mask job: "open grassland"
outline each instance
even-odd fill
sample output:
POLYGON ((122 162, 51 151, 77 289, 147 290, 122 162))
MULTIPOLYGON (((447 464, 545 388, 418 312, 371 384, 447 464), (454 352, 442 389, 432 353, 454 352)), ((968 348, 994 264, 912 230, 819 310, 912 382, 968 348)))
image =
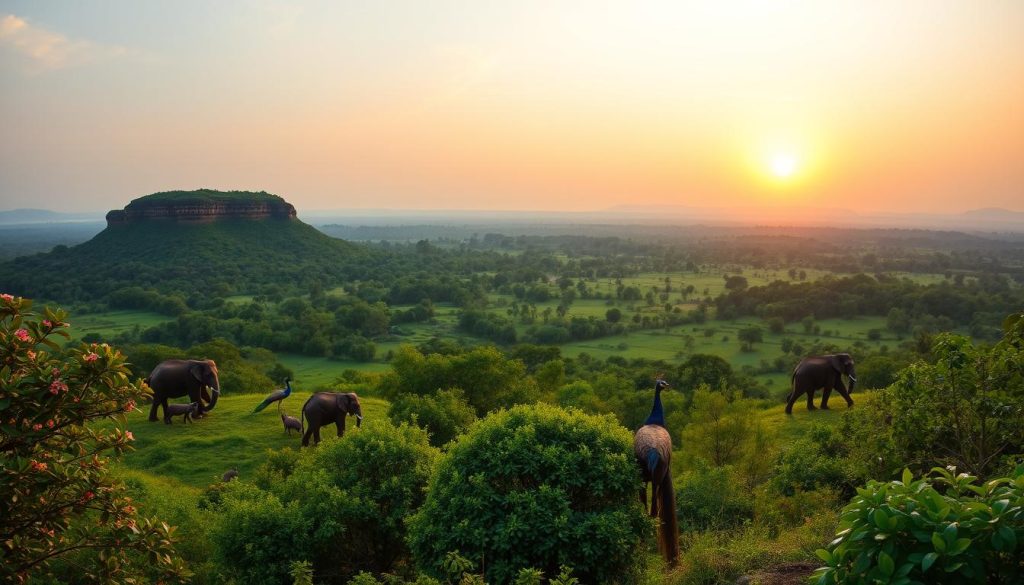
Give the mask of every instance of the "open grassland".
POLYGON ((381 360, 367 363, 308 356, 297 354, 277 354, 277 358, 282 364, 293 372, 292 386, 310 392, 314 391, 331 389, 346 370, 355 370, 365 372, 374 372, 387 370, 389 366, 381 360))
MULTIPOLYGON (((186 485, 201 488, 219 480, 224 472, 232 468, 238 469, 241 477, 249 477, 264 460, 267 449, 300 448, 301 438, 297 433, 285 434, 276 405, 254 414, 252 409, 262 401, 262 396, 250 394, 235 396, 223 395, 212 412, 192 424, 182 423, 179 416, 172 425, 163 424, 161 408, 158 422, 148 422, 149 404, 140 405, 140 411, 129 414, 126 428, 133 433, 135 450, 123 456, 117 465, 124 469, 169 478, 186 485)), ((360 397, 365 425, 386 418, 388 403, 380 399, 360 397)), ((284 401, 283 411, 298 418, 303 404, 310 394, 306 392, 297 392, 284 401)), ((336 429, 332 425, 321 429, 321 438, 333 437, 336 429)), ((357 432, 354 417, 349 417, 346 432, 357 432)))
POLYGON ((71 335, 72 340, 79 340, 87 334, 96 333, 106 339, 131 330, 136 327, 142 330, 173 320, 173 318, 153 312, 141 310, 112 310, 103 312, 82 314, 75 315, 71 322, 72 326, 68 331, 71 335))

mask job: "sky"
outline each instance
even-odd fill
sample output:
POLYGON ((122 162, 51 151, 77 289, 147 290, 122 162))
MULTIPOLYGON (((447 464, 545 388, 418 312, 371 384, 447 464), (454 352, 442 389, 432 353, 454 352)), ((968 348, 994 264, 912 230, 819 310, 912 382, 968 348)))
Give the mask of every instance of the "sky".
POLYGON ((119 208, 135 197, 158 191, 202 188, 265 190, 283 196, 300 210, 333 208, 588 211, 624 208, 835 209, 866 213, 954 213, 992 206, 1024 211, 1024 3, 1018 0, 806 2, 766 1, 719 2, 475 1, 290 2, 94 1, 51 3, 0 0, 0 210, 27 207, 79 212, 119 208))

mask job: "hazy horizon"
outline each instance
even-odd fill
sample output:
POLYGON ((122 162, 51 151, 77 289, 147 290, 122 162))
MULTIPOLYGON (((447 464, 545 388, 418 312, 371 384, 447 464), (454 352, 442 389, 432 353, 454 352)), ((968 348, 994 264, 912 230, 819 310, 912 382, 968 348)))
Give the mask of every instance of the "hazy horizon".
POLYGON ((798 215, 813 210, 850 210, 860 215, 953 214, 984 208, 1022 209, 1024 183, 1024 3, 911 2, 834 5, 795 2, 507 3, 403 2, 362 6, 327 2, 111 3, 43 4, 13 0, 0 11, 0 208, 43 208, 75 212, 120 208, 133 198, 162 190, 206 188, 272 191, 305 210, 356 209, 435 211, 597 213, 625 205, 752 210, 798 215))

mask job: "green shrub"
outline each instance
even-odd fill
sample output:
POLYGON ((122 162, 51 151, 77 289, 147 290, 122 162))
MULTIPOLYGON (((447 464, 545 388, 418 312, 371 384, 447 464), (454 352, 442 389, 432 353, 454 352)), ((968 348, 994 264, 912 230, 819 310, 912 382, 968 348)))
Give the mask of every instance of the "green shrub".
POLYGON ((819 550, 818 555, 827 564, 815 573, 820 585, 874 583, 1020 583, 1024 577, 1024 557, 1021 553, 1024 542, 1024 468, 1020 468, 1010 477, 979 483, 976 477, 935 467, 930 477, 913 482, 910 470, 904 470, 902 481, 882 482, 870 481, 843 510, 838 534, 828 550, 819 550))
POLYGON ((290 562, 307 559, 310 533, 309 520, 300 515, 298 503, 285 504, 276 495, 240 481, 233 481, 224 498, 222 511, 211 529, 211 540, 214 545, 214 557, 224 573, 231 575, 237 582, 250 585, 276 585, 290 581, 290 562))
POLYGON ((559 575, 561 565, 572 566, 581 582, 598 583, 632 582, 636 577, 640 563, 645 562, 644 541, 654 530, 638 503, 639 476, 632 452, 632 435, 610 416, 595 416, 543 404, 496 412, 478 423, 441 457, 430 480, 426 503, 410 521, 409 542, 420 569, 439 578, 445 576, 445 557, 454 550, 481 566, 489 583, 510 583, 523 568, 535 568, 547 575, 559 575))
POLYGON ((748 490, 731 467, 713 467, 702 464, 695 469, 684 474, 677 484, 676 501, 680 531, 687 531, 730 528, 740 525, 753 519, 754 506, 748 490))
POLYGON ((430 434, 430 444, 439 447, 446 444, 467 429, 477 418, 475 412, 465 399, 463 392, 457 388, 438 392, 432 396, 422 396, 411 394, 402 394, 393 401, 388 411, 388 415, 395 423, 408 422, 425 429, 430 434))
POLYGON ((272 458, 256 475, 256 484, 232 481, 221 495, 222 517, 215 527, 213 539, 219 561, 239 583, 278 583, 287 578, 291 561, 310 561, 316 583, 344 583, 361 570, 379 573, 393 570, 407 559, 405 519, 424 501, 424 490, 436 453, 423 430, 404 424, 396 428, 387 421, 369 423, 339 439, 327 439, 316 448, 303 450, 291 464, 286 458, 297 456, 290 449, 272 458))
POLYGON ((823 424, 814 424, 805 435, 793 441, 778 457, 770 484, 776 492, 784 496, 791 496, 800 491, 811 491, 824 487, 831 487, 848 496, 853 493, 848 464, 845 459, 846 449, 845 443, 835 429, 823 424))

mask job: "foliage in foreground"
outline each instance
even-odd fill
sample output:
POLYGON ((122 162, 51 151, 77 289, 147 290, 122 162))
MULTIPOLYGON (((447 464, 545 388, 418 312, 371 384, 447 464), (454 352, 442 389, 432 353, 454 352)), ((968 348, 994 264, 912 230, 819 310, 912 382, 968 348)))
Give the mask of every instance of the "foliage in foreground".
POLYGON ((832 542, 830 550, 819 550, 818 555, 827 564, 816 572, 818 585, 882 583, 901 585, 915 583, 1020 583, 1024 576, 1024 470, 1022 466, 1012 476, 979 483, 976 477, 939 468, 933 469, 931 476, 913 482, 911 471, 905 470, 901 481, 883 482, 870 481, 842 511, 839 536, 832 542))
POLYGON ((155 519, 140 517, 124 486, 109 475, 105 452, 122 453, 130 449, 131 433, 124 430, 124 413, 134 409, 144 390, 138 383, 129 383, 129 372, 120 353, 104 344, 62 350, 50 337, 67 337, 66 313, 45 309, 41 316, 29 312, 32 301, 0 294, 0 491, 4 503, 0 510, 0 579, 10 582, 51 578, 65 580, 72 574, 76 582, 137 583, 144 575, 175 578, 188 573, 172 551, 171 528, 155 519), (90 422, 110 418, 120 422, 120 426, 107 430, 85 425, 90 422))
POLYGON ((511 583, 522 569, 538 569, 546 575, 559 575, 561 565, 572 566, 581 582, 620 583, 633 581, 645 556, 645 541, 654 530, 636 500, 639 478, 633 457, 631 434, 608 415, 599 417, 540 404, 496 412, 475 425, 440 458, 431 479, 425 504, 410 521, 409 542, 420 569, 438 578, 445 575, 445 557, 455 550, 481 567, 488 583, 511 583))
POLYGON ((408 425, 395 427, 383 420, 349 432, 341 439, 328 439, 314 449, 305 449, 295 458, 293 451, 278 452, 259 473, 255 483, 233 482, 212 502, 221 514, 213 526, 212 537, 218 563, 240 583, 280 583, 287 580, 292 561, 309 561, 317 583, 344 583, 359 571, 391 572, 407 559, 405 518, 423 502, 425 486, 437 451, 429 446, 425 431, 408 425))

